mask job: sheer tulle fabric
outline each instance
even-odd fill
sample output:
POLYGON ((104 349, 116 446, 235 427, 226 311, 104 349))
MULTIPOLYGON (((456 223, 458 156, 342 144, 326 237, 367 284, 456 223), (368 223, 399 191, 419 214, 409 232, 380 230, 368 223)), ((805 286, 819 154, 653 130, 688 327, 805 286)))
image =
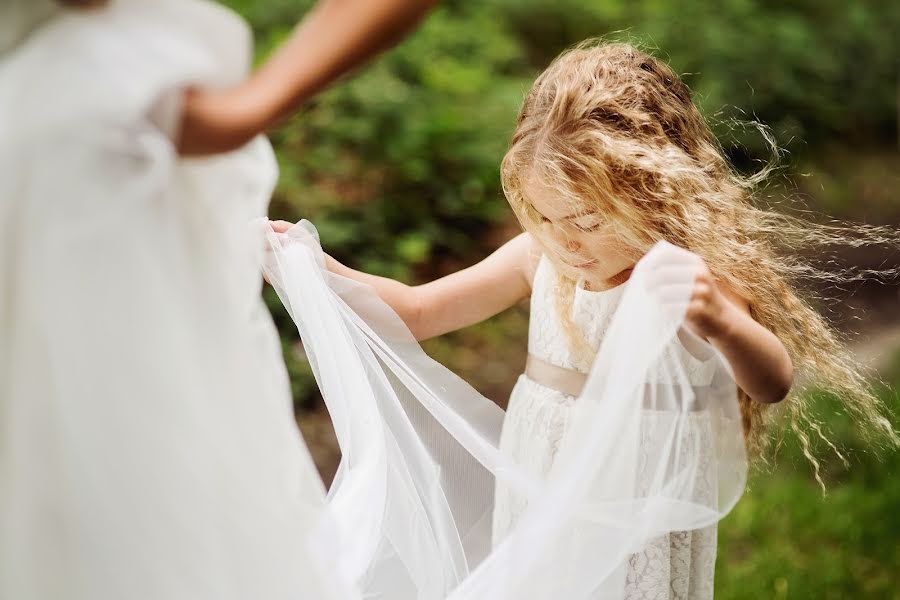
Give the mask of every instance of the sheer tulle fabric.
POLYGON ((503 412, 449 371, 426 356, 397 315, 376 296, 371 288, 327 272, 314 227, 304 222, 284 234, 267 233, 270 248, 264 270, 296 322, 334 424, 344 457, 329 495, 330 508, 343 533, 342 573, 356 582, 364 595, 382 598, 622 598, 626 559, 663 533, 709 526, 727 513, 742 493, 747 470, 735 384, 724 361, 710 346, 695 338, 686 340, 693 354, 715 367, 708 385, 692 384, 681 353, 674 351, 680 337, 692 337, 681 327, 691 281, 675 287, 677 296, 664 297, 661 284, 673 271, 663 268, 681 257, 682 250, 661 243, 638 264, 598 354, 548 479, 535 481, 497 449, 503 412), (494 488, 501 483, 528 497, 528 509, 515 528, 491 549, 491 516, 494 488))
MULTIPOLYGON (((170 139, 180 89, 189 84, 224 85, 242 78, 250 61, 250 38, 244 23, 217 5, 187 0, 114 0, 108 10, 59 14, 39 26, 26 14, 30 33, 0 60, 0 598, 25 600, 352 598, 333 575, 327 546, 308 548, 308 532, 327 527, 325 490, 294 424, 289 387, 276 330, 260 297, 262 245, 246 224, 264 215, 277 172, 271 148, 261 139, 242 151, 211 160, 180 161, 170 139)), ((0 24, 10 25, 10 11, 32 7, 30 2, 0 5, 0 24)))

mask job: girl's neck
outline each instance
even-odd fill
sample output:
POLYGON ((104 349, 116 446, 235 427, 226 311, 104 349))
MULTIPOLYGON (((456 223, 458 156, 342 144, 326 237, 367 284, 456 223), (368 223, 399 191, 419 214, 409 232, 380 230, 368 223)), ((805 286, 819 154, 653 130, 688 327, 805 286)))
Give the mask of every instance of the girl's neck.
POLYGON ((585 279, 582 284, 585 290, 597 292, 610 290, 619 286, 625 283, 629 280, 635 266, 631 266, 617 273, 609 278, 599 282, 585 279))

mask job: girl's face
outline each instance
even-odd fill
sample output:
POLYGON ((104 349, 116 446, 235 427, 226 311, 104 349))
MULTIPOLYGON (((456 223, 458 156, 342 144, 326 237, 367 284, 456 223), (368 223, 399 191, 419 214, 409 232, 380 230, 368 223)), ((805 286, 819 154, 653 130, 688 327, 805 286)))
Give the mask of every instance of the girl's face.
POLYGON ((594 289, 606 289, 620 282, 613 277, 634 266, 640 256, 638 252, 624 243, 600 213, 574 209, 566 202, 562 202, 552 188, 531 177, 523 190, 540 223, 542 241, 555 253, 555 261, 564 275, 577 281, 582 280, 594 289))

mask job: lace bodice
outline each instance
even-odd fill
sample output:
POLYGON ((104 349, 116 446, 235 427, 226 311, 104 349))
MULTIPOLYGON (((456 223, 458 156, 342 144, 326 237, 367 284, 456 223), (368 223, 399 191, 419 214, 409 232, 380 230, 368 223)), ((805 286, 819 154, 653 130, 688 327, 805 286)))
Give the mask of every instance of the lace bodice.
MULTIPOLYGON (((712 598, 717 529, 713 526, 700 530, 672 533, 657 539, 641 552, 630 557, 627 567, 624 596, 628 600, 700 600, 712 598)), ((523 467, 535 475, 544 476, 549 472, 565 432, 574 397, 544 386, 522 374, 512 392, 501 438, 501 447, 523 467)), ((557 274, 547 258, 542 256, 534 278, 529 329, 529 353, 544 361, 565 368, 586 372, 590 367, 574 355, 560 321, 556 298, 557 274)), ((591 292, 579 285, 576 289, 572 309, 572 317, 585 341, 598 348, 620 303, 626 284, 605 291, 591 292)), ((498 486, 494 514, 494 538, 497 542, 506 535, 526 508, 527 501, 508 489, 498 486)), ((677 353, 692 382, 698 385, 709 384, 715 369, 711 361, 698 360, 679 343, 664 351, 677 353)), ((704 414, 698 413, 694 429, 702 434, 697 437, 698 451, 711 456, 712 447, 711 430, 704 414)), ((699 483, 710 494, 714 493, 712 466, 700 474, 699 483)), ((642 452, 650 453, 654 440, 652 415, 643 435, 646 442, 642 452)))
MULTIPOLYGON (((530 353, 549 363, 569 369, 587 372, 589 367, 574 357, 571 351, 569 342, 561 325, 556 296, 558 278, 554 268, 547 258, 542 256, 535 274, 531 302, 528 349, 530 353)), ((598 344, 607 328, 621 298, 625 286, 621 285, 606 291, 596 292, 586 291, 582 285, 577 285, 572 308, 572 317, 586 341, 594 346, 598 344)))

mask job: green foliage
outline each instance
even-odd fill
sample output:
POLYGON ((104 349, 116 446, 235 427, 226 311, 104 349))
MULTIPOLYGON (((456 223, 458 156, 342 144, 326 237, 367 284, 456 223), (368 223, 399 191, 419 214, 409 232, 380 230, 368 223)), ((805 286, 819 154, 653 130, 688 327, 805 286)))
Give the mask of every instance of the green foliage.
MULTIPOLYGON (((415 282, 447 272, 447 264, 466 265, 484 256, 497 230, 509 231, 511 216, 500 189, 498 171, 521 100, 534 77, 563 49, 589 37, 623 38, 650 46, 684 75, 731 156, 744 168, 770 157, 770 151, 753 128, 734 127, 734 119, 757 118, 774 129, 779 143, 788 146, 804 174, 799 190, 810 195, 812 206, 844 217, 897 216, 896 185, 897 153, 887 145, 895 142, 898 93, 897 32, 900 28, 900 4, 886 0, 862 0, 856 3, 730 0, 717 3, 694 0, 672 3, 655 0, 585 2, 578 0, 490 0, 486 2, 444 2, 407 41, 318 97, 273 135, 282 173, 271 211, 272 218, 308 218, 318 226, 325 250, 358 269, 415 282), (869 165, 860 144, 876 146, 878 169, 869 165)), ((257 39, 257 60, 261 60, 285 38, 314 2, 310 0, 222 0, 249 20, 257 39)), ((310 406, 316 389, 302 358, 295 351, 298 338, 288 319, 278 318, 299 405, 310 406)), ((487 330, 478 329, 465 339, 476 348, 487 330)), ((278 299, 269 298, 270 307, 278 314, 278 299)))
POLYGON ((872 0, 852 3, 799 1, 769 2, 748 0, 669 2, 658 0, 583 3, 576 0, 505 0, 498 5, 522 40, 528 40, 526 51, 537 69, 544 65, 564 47, 590 37, 624 38, 647 46, 685 76, 705 113, 725 121, 716 129, 724 141, 747 145, 751 155, 766 157, 767 148, 753 132, 733 134, 728 127, 729 120, 755 118, 772 127, 783 144, 795 137, 812 146, 843 136, 858 140, 896 140, 898 64, 897 60, 900 5, 889 0, 872 0))
MULTIPOLYGON (((362 268, 397 277, 409 277, 415 267, 447 253, 470 260, 478 256, 469 241, 508 217, 499 187, 498 169, 521 98, 536 74, 563 49, 586 38, 626 39, 649 47, 683 73, 731 156, 743 167, 771 157, 771 151, 755 128, 735 124, 754 118, 773 128, 777 140, 796 154, 813 156, 833 141, 884 144, 895 141, 899 70, 897 60, 900 4, 886 0, 869 0, 853 3, 790 1, 663 2, 659 0, 584 2, 577 0, 494 0, 484 3, 444 2, 408 40, 358 74, 318 97, 298 116, 274 135, 283 174, 272 212, 278 217, 311 217, 321 229, 326 248, 362 268)), ((288 34, 313 0, 226 0, 253 24, 260 60, 288 34)), ((852 202, 838 190, 828 208, 852 202)))
MULTIPOLYGON (((784 598, 799 599, 900 598, 900 513, 895 508, 900 505, 900 452, 896 449, 876 454, 868 447, 839 404, 823 396, 815 404, 815 412, 834 432, 836 442, 848 452, 849 468, 823 448, 821 454, 828 493, 823 497, 797 444, 787 444, 780 453, 778 464, 755 474, 745 495, 734 510, 720 525, 716 586, 718 599, 784 598)), ((892 411, 895 426, 900 426, 900 359, 898 354, 896 364, 886 379, 893 384, 881 391, 892 411)))
MULTIPOLYGON (((450 255, 473 261, 479 254, 476 240, 508 218, 508 210, 499 188, 499 168, 528 79, 520 74, 527 70, 518 41, 503 28, 493 9, 476 6, 464 8, 443 7, 434 13, 415 36, 350 79, 319 96, 293 120, 273 134, 282 176, 272 206, 272 216, 289 219, 308 218, 317 225, 325 248, 337 258, 368 272, 409 280, 420 266, 450 255)), ((291 2, 241 2, 234 0, 230 3, 252 21, 262 55, 284 38, 301 12, 291 2)), ((310 407, 315 400, 315 385, 296 350, 297 335, 288 320, 279 322, 288 349, 285 354, 299 406, 310 407)), ((277 315, 281 309, 274 298, 268 304, 277 315)))

